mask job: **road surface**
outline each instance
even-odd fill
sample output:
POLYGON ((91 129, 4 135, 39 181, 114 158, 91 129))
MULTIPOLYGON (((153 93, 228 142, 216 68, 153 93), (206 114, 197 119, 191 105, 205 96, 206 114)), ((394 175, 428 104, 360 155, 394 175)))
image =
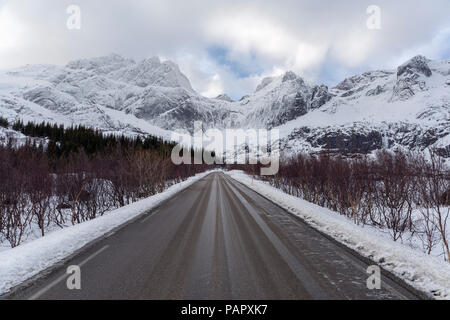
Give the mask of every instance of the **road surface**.
POLYGON ((212 173, 189 187, 158 207, 94 244, 24 289, 19 290, 10 298, 23 299, 418 299, 415 295, 399 284, 383 276, 381 290, 368 290, 366 283, 369 276, 366 272, 368 266, 355 255, 338 245, 268 200, 222 173, 212 173), (72 264, 80 267, 81 290, 68 290, 66 269, 72 264))

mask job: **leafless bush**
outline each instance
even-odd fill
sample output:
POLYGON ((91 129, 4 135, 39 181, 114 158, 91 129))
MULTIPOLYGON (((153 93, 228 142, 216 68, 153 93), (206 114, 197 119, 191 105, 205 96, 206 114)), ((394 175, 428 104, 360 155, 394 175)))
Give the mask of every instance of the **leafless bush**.
MULTIPOLYGON (((372 156, 360 156, 350 159, 335 155, 307 155, 301 154, 281 161, 278 175, 273 177, 268 176, 262 177, 276 187, 290 194, 303 198, 308 201, 331 209, 349 217, 356 223, 367 224, 389 230, 393 240, 398 241, 406 231, 411 235, 417 234, 424 244, 425 251, 430 253, 439 240, 443 244, 445 253, 450 261, 448 245, 448 230, 447 225, 449 217, 450 177, 449 170, 444 161, 436 152, 431 151, 429 156, 419 153, 394 152, 383 150, 372 156), (416 217, 412 216, 417 211, 416 217)), ((232 169, 242 169, 250 174, 259 173, 259 165, 245 165, 243 166, 228 166, 232 169)))
POLYGON ((425 188, 423 188, 424 194, 424 198, 428 201, 427 205, 431 207, 434 215, 433 224, 436 225, 441 237, 442 243, 448 259, 450 262, 450 252, 447 234, 447 225, 450 214, 450 207, 442 204, 442 196, 450 187, 450 181, 448 171, 442 158, 438 156, 436 152, 430 150, 430 164, 427 168, 425 174, 425 188))
POLYGON ((29 230, 36 226, 43 237, 51 224, 64 227, 68 223, 76 224, 93 219, 114 208, 126 205, 139 199, 161 192, 169 185, 206 169, 206 165, 184 165, 176 166, 170 161, 169 154, 156 149, 144 149, 129 143, 125 148, 119 144, 107 147, 104 151, 89 155, 81 148, 60 158, 49 159, 44 148, 28 142, 21 146, 0 146, 0 241, 8 240, 12 247, 19 245, 23 240, 29 230))
POLYGON ((391 232, 392 237, 394 241, 398 240, 402 235, 412 224, 411 219, 412 209, 412 202, 410 198, 413 193, 412 173, 409 169, 405 155, 401 153, 393 153, 386 151, 382 151, 377 154, 377 168, 378 172, 376 202, 377 209, 380 213, 384 224, 391 232))

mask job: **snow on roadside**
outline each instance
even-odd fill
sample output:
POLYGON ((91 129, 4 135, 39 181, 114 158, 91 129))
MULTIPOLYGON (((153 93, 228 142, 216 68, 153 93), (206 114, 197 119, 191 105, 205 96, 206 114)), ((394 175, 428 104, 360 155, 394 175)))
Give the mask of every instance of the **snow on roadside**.
POLYGON ((0 294, 4 294, 13 287, 18 285, 65 258, 69 256, 82 247, 109 232, 119 226, 138 216, 191 185, 213 171, 208 171, 189 178, 186 181, 173 185, 163 192, 120 208, 111 211, 98 218, 52 232, 41 238, 29 242, 14 248, 0 252, 0 294))
POLYGON ((332 237, 362 255, 376 262, 382 267, 396 275, 410 285, 435 299, 450 300, 450 264, 437 257, 430 256, 418 250, 394 241, 385 233, 380 230, 367 226, 357 226, 349 219, 331 210, 316 205, 294 196, 289 195, 261 180, 254 180, 242 171, 230 171, 224 173, 281 206, 289 212, 301 218, 318 230, 332 237))

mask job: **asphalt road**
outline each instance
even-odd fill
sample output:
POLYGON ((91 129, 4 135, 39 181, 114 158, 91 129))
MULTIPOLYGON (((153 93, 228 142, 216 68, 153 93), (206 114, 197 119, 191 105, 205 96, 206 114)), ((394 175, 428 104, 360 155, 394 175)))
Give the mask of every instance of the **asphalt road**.
POLYGON ((400 284, 383 276, 381 289, 369 290, 366 285, 368 265, 355 255, 343 248, 258 194, 221 173, 212 173, 153 210, 94 244, 24 289, 19 290, 10 298, 23 299, 418 299, 400 284), (68 290, 66 269, 71 265, 79 265, 81 272, 81 289, 68 290))

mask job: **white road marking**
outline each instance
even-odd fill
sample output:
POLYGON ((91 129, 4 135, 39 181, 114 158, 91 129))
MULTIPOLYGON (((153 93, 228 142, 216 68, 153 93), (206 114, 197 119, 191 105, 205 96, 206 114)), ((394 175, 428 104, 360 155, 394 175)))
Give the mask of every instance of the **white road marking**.
POLYGON ((150 218, 156 213, 160 210, 158 209, 149 214, 144 218, 141 220, 141 223, 144 223, 145 222, 150 218))
POLYGON ((115 231, 112 231, 108 233, 105 235, 105 238, 107 238, 115 234, 115 231))
MULTIPOLYGON (((68 275, 64 273, 64 274, 59 277, 43 288, 28 298, 28 300, 35 300, 37 299, 48 291, 53 287, 66 278, 67 278, 68 275)), ((80 263, 77 265, 80 267, 82 266, 109 247, 109 245, 106 245, 91 255, 80 263)))

